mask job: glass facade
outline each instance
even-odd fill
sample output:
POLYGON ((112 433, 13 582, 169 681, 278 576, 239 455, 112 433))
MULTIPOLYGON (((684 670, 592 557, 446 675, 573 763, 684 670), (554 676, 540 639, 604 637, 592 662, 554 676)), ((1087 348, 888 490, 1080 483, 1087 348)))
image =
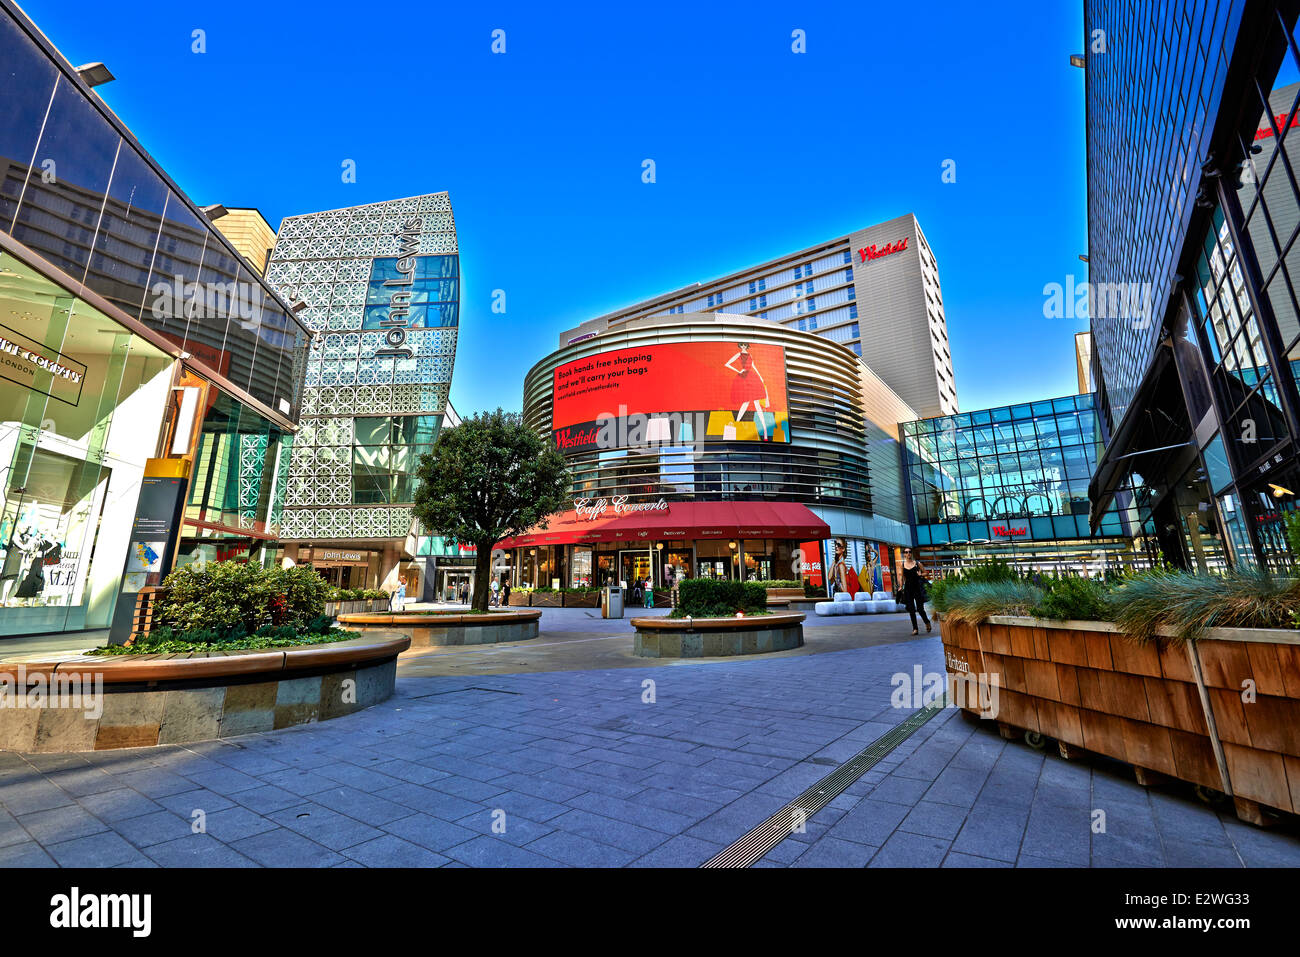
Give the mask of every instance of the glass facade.
POLYGON ((6 253, 0 259, 0 447, 0 635, 38 633, 106 626, 112 611, 125 562, 128 531, 146 460, 153 455, 171 376, 171 358, 6 253))
POLYGON ((293 542, 351 539, 404 539, 411 527, 416 463, 436 438, 447 403, 457 342, 460 275, 454 219, 448 194, 440 193, 284 219, 268 267, 266 278, 290 298, 306 303, 298 315, 314 334, 304 369, 303 415, 291 456, 281 538, 293 542))
POLYGON ((1088 270, 1093 289, 1114 290, 1119 309, 1091 302, 1094 347, 1104 381, 1103 410, 1110 426, 1124 417, 1157 346, 1161 318, 1173 289, 1178 256, 1197 193, 1201 167, 1210 151, 1209 131, 1219 107, 1245 0, 1196 0, 1152 5, 1141 0, 1086 0, 1085 9, 1089 253, 1088 270))
POLYGON ((0 267, 0 636, 104 628, 110 623, 120 593, 142 478, 150 458, 188 459, 192 479, 179 553, 194 553, 197 539, 231 541, 231 532, 243 536, 242 555, 252 555, 248 543, 273 541, 307 346, 307 331, 93 93, 35 27, 8 3, 0 11, 0 267), (180 395, 201 398, 181 409, 180 395))
POLYGON ((1017 547, 1022 543, 1082 542, 1099 548, 1106 539, 1112 549, 1141 533, 1132 490, 1116 496, 1117 504, 1104 515, 1097 538, 1090 533, 1088 487, 1101 448, 1094 394, 1083 394, 901 423, 906 480, 917 545, 988 550, 985 546, 1017 547))
POLYGON ((1300 490, 1300 396, 1296 384, 1300 342, 1295 275, 1300 266, 1300 193, 1295 170, 1300 61, 1295 34, 1296 11, 1290 5, 1188 2, 1167 5, 1158 15, 1128 2, 1086 4, 1087 32, 1122 30, 1141 41, 1088 57, 1089 259, 1093 282, 1160 277, 1148 322, 1092 315, 1101 385, 1115 439, 1106 449, 1093 493, 1102 502, 1123 480, 1143 489, 1140 505, 1161 532, 1161 549, 1176 564, 1208 567, 1225 562, 1281 568, 1293 566, 1283 522, 1300 490), (1133 136, 1153 162, 1136 164, 1117 143, 1133 136), (1184 122, 1169 124, 1158 103, 1175 103, 1184 122))

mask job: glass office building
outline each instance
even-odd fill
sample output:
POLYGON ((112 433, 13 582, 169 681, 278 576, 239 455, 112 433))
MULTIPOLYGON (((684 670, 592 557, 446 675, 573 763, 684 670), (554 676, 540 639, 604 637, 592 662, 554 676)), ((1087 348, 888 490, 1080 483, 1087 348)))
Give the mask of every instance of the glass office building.
POLYGON ((1295 32, 1297 9, 1294 3, 1176 2, 1157 8, 1115 0, 1090 0, 1085 5, 1085 36, 1125 37, 1086 57, 1090 277, 1095 287, 1139 289, 1144 308, 1094 311, 1091 324, 1105 448, 1090 490, 1094 528, 1125 485, 1141 488, 1141 514, 1151 519, 1164 557, 1183 567, 1205 567, 1216 554, 1236 564, 1281 567, 1292 563, 1284 535, 1285 514, 1295 510, 1300 483, 1300 398, 1295 379, 1300 350, 1296 284, 1300 281, 1300 188, 1296 184, 1300 59, 1295 32))
POLYGON ((8 0, 0 0, 0 264, 0 636, 106 627, 119 594, 156 582, 173 555, 157 555, 144 567, 128 566, 130 536, 143 477, 152 460, 175 459, 173 474, 190 476, 188 505, 177 551, 182 560, 210 549, 266 558, 277 531, 278 465, 295 428, 306 330, 169 177, 32 23, 8 0))
POLYGON ((1088 488, 1100 448, 1094 395, 1083 394, 908 422, 901 425, 907 492, 919 555, 925 563, 942 568, 995 557, 1038 568, 1146 564, 1150 557, 1133 540, 1142 533, 1131 488, 1123 490, 1102 519, 1096 536, 1090 530, 1088 488))
POLYGON ((406 577, 408 597, 425 593, 425 560, 417 560, 412 511, 416 465, 435 440, 447 407, 458 333, 460 285, 458 246, 450 198, 445 192, 287 218, 282 222, 266 275, 287 297, 305 304, 297 314, 314 333, 303 371, 302 421, 291 455, 281 533, 288 559, 312 562, 330 581, 344 587, 394 587, 399 574, 406 577))

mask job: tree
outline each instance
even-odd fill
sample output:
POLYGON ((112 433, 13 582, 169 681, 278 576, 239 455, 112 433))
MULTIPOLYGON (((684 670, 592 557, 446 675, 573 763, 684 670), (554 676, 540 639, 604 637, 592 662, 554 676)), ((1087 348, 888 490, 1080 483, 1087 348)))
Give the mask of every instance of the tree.
POLYGON ((547 516, 563 508, 568 498, 571 479, 562 454, 523 422, 520 414, 497 411, 480 413, 440 433, 431 451, 423 456, 416 469, 419 483, 415 496, 414 515, 428 531, 459 543, 473 544, 476 549, 476 582, 472 608, 486 612, 490 593, 492 546, 500 540, 521 534, 534 526, 546 528, 547 516))

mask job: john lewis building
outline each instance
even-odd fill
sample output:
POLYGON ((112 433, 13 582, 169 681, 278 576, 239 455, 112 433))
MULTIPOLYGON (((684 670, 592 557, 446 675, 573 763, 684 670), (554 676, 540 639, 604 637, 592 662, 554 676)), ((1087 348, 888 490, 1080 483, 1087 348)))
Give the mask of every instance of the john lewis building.
POLYGON ((292 451, 281 534, 288 560, 313 562, 334 583, 347 587, 393 587, 399 574, 406 576, 408 596, 424 592, 424 561, 417 561, 412 512, 415 464, 434 442, 446 411, 457 341, 460 285, 458 246, 449 194, 437 193, 287 218, 282 223, 267 269, 267 280, 293 301, 305 304, 298 315, 313 334, 305 365, 301 427, 292 451))

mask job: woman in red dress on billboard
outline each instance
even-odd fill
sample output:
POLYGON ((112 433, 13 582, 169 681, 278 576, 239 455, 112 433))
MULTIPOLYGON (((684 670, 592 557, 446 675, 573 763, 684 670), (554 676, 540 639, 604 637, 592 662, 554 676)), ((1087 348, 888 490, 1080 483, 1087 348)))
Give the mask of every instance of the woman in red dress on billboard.
POLYGON ((749 345, 745 343, 737 343, 738 351, 724 365, 737 375, 731 386, 731 404, 738 409, 735 416, 737 422, 741 421, 751 402, 753 405, 759 440, 767 438, 767 427, 762 410, 765 405, 770 409, 771 403, 766 385, 749 352, 749 345))

